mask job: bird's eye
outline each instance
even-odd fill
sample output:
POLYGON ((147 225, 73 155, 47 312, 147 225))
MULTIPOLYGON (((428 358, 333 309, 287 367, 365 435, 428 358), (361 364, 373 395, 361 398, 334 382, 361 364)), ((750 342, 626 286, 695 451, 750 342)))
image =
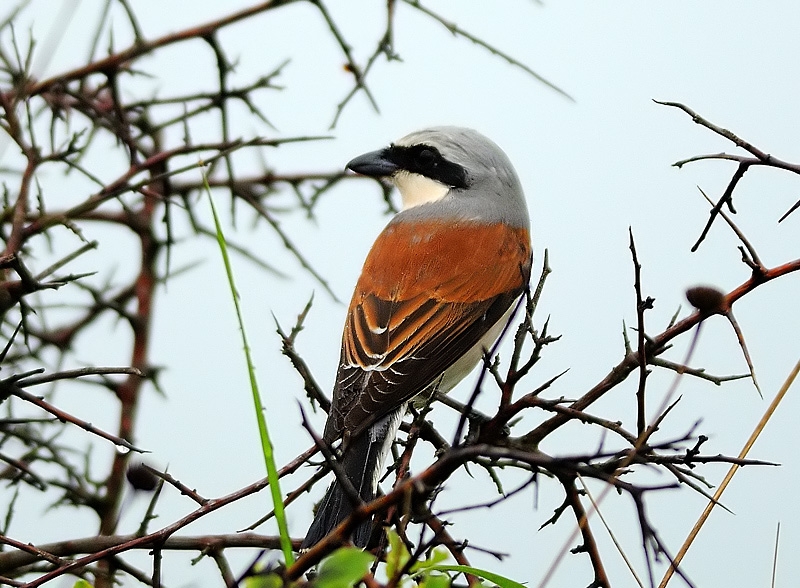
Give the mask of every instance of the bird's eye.
POLYGON ((427 168, 431 167, 434 163, 436 159, 436 155, 434 151, 426 148, 419 151, 415 158, 416 164, 421 168, 427 168))

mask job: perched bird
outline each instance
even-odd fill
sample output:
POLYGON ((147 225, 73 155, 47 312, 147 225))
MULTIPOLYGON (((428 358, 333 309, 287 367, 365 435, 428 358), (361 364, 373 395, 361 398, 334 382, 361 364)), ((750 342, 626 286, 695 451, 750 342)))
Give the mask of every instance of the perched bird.
MULTIPOLYGON (((402 208, 379 235, 367 257, 348 310, 344 328, 340 362, 323 439, 330 444, 341 438, 340 462, 349 481, 365 503, 374 499, 381 471, 409 401, 422 394, 447 391, 471 371, 499 336, 530 277, 531 255, 528 212, 520 182, 508 157, 495 143, 472 129, 444 126, 414 132, 385 148, 358 157, 347 163, 347 168, 362 175, 390 178, 400 191, 402 208)), ((310 548, 352 513, 354 507, 338 481, 333 482, 320 504, 301 547, 310 548)), ((353 532, 354 544, 365 547, 371 535, 372 521, 365 521, 353 532)))

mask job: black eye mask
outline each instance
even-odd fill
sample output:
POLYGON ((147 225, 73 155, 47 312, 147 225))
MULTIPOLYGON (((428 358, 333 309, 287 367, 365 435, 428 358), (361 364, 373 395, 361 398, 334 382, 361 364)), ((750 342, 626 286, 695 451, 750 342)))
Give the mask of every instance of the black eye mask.
POLYGON ((409 172, 419 174, 455 188, 464 189, 468 187, 468 175, 465 168, 444 158, 435 147, 423 144, 407 146, 392 145, 384 151, 384 157, 395 164, 401 169, 409 172))

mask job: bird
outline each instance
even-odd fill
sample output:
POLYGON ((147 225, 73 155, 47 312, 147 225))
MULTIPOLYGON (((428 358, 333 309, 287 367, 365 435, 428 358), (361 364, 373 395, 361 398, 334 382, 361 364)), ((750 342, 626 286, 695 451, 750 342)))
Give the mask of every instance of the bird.
MULTIPOLYGON (((340 360, 322 440, 330 445, 340 440, 338 462, 351 485, 365 504, 375 498, 381 472, 410 400, 448 391, 474 368, 498 338, 529 281, 532 261, 529 214, 521 183, 511 161, 498 145, 472 128, 440 126, 413 132, 382 149, 353 158, 345 167, 359 175, 389 179, 399 190, 402 206, 374 242, 368 254, 348 308, 343 332, 340 360)), ((334 480, 317 508, 315 517, 300 547, 304 551, 315 545, 350 515, 355 507, 339 480, 334 480)), ((351 539, 354 545, 365 549, 372 533, 372 521, 365 520, 354 529, 351 539)))

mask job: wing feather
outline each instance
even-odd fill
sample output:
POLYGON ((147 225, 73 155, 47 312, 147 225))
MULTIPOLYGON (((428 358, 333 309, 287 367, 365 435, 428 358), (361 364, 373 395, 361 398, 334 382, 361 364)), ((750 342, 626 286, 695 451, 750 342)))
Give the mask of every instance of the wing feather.
POLYGON ((376 420, 425 390, 463 355, 478 344, 486 333, 499 321, 523 290, 529 278, 531 258, 530 239, 527 229, 466 222, 455 225, 434 220, 427 222, 392 222, 381 234, 369 254, 351 302, 344 330, 340 365, 334 389, 332 410, 325 431, 325 439, 332 442, 345 431, 356 437, 376 420))

